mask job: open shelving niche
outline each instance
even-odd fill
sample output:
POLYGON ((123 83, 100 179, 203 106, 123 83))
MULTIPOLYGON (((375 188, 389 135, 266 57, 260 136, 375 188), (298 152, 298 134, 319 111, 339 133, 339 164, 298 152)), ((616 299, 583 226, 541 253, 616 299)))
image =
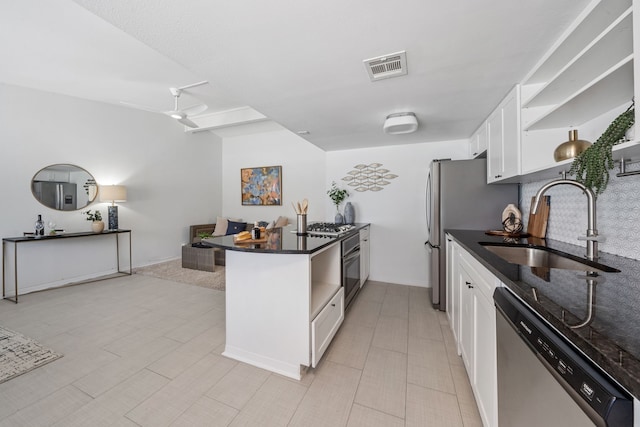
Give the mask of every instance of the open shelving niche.
POLYGON ((341 288, 341 245, 337 243, 315 254, 311 258, 311 285, 310 318, 312 321, 341 288))
MULTIPOLYGON (((553 149, 563 141, 567 140, 568 130, 579 127, 580 138, 595 141, 618 114, 628 107, 634 95, 634 87, 633 8, 630 0, 594 0, 581 14, 572 25, 525 79, 522 85, 522 148, 521 165, 522 175, 501 182, 529 182, 549 178, 556 178, 559 172, 570 169, 571 160, 558 163, 553 162, 553 149)), ((636 140, 614 146, 615 158, 640 154, 636 140)))

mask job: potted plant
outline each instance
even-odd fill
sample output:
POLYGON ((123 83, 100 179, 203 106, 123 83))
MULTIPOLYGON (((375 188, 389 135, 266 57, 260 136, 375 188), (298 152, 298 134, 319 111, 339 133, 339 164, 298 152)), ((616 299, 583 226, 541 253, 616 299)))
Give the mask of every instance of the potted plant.
POLYGON ((609 181, 609 171, 614 168, 614 161, 612 155, 612 147, 615 145, 625 141, 625 134, 630 127, 634 124, 635 117, 634 108, 634 102, 630 107, 613 121, 597 141, 584 151, 576 156, 569 171, 569 175, 575 175, 575 179, 591 189, 598 195, 603 193, 606 188, 609 181))
POLYGON ((104 223, 102 220, 102 216, 100 211, 96 210, 93 212, 90 210, 86 210, 88 211, 83 212, 88 217, 86 218, 88 221, 92 221, 92 231, 95 233, 101 233, 104 229, 104 223))
POLYGON ((342 224, 344 220, 342 215, 339 210, 339 206, 349 195, 348 190, 338 188, 334 180, 330 189, 327 193, 335 206, 337 211, 335 218, 335 222, 338 224, 342 224))

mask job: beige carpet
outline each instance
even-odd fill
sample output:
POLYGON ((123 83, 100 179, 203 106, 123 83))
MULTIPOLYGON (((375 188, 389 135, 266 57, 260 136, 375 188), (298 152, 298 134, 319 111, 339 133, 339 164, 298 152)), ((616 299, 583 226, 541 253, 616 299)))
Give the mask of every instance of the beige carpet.
POLYGON ((200 271, 181 267, 182 261, 179 259, 151 265, 134 269, 134 273, 194 285, 224 291, 225 289, 225 270, 224 266, 216 266, 214 272, 200 271))

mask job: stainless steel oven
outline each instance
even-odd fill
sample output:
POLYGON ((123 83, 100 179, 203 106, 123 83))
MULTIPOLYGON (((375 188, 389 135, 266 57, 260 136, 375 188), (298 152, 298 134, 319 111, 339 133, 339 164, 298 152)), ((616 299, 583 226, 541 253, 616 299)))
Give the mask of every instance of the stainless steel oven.
POLYGON ((354 233, 354 234, 342 240, 342 284, 344 288, 345 298, 345 308, 349 306, 350 303, 360 288, 360 242, 359 233, 354 233))
POLYGON ((633 404, 631 396, 613 381, 597 366, 579 352, 548 324, 505 288, 497 288, 494 294, 496 309, 498 392, 498 426, 534 427, 543 426, 583 427, 588 426, 631 427, 633 423, 633 404))

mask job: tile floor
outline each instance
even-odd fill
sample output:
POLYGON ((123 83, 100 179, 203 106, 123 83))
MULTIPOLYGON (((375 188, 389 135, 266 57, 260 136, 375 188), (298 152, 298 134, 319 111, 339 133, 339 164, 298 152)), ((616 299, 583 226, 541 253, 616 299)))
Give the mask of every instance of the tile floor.
POLYGON ((445 314, 431 309, 425 289, 369 281, 346 314, 346 319, 318 368, 311 371, 299 382, 220 356, 225 343, 224 292, 138 275, 24 295, 18 304, 0 300, 0 324, 29 336, 65 354, 63 358, 0 385, 0 426, 332 426, 482 426, 463 364, 456 354, 445 314))

